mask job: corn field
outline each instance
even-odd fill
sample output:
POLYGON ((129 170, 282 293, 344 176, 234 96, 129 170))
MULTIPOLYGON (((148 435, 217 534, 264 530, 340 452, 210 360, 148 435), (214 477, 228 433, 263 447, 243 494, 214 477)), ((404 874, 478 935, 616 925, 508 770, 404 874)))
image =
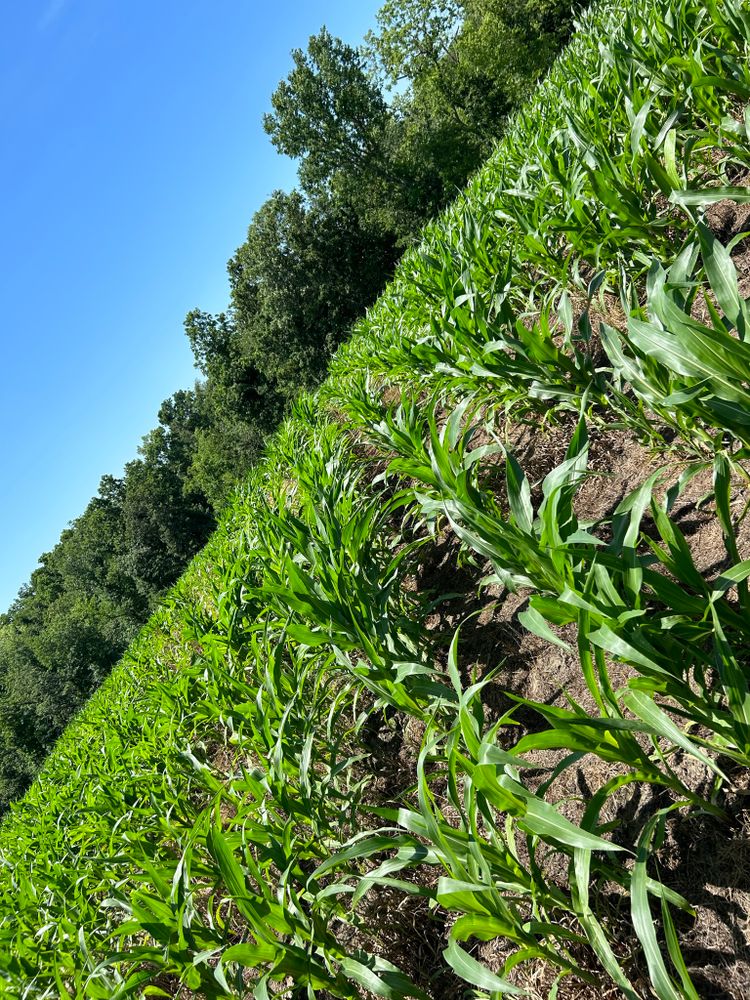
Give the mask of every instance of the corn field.
POLYGON ((114 673, 66 732, 31 789, 0 826, 0 991, 22 998, 210 997, 615 998, 673 1000, 747 996, 750 956, 746 912, 724 917, 730 946, 711 946, 704 868, 724 857, 737 900, 750 904, 747 795, 750 760, 750 250, 750 10, 738 0, 613 0, 589 11, 571 44, 471 185, 404 258, 392 284, 340 351, 320 392, 301 398, 213 538, 114 673))

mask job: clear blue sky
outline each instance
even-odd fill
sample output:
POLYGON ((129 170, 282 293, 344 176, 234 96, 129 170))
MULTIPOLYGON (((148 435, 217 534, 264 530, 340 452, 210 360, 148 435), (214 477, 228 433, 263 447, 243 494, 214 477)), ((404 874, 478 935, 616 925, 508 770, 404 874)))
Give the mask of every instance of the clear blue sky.
POLYGON ((160 401, 197 378, 181 321, 190 308, 219 311, 227 305, 226 261, 243 239, 251 216, 273 189, 295 184, 294 164, 276 154, 260 124, 274 88, 291 67, 290 48, 301 47, 322 24, 351 43, 359 43, 383 0, 54 0, 26 0, 6 5, 0 39, 0 180, 3 200, 0 245, 1 344, 2 348, 0 524, 2 533, 0 611, 5 610, 36 566, 39 555, 53 547, 65 525, 83 511, 105 472, 118 475, 156 419, 160 401))

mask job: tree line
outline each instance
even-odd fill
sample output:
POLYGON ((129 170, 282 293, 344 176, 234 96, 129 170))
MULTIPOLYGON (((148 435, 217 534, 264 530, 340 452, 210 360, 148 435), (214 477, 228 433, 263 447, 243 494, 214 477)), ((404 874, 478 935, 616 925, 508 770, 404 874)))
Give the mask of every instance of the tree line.
POLYGON ((298 189, 274 192, 252 218, 245 241, 228 262, 230 294, 227 311, 215 316, 197 309, 187 315, 184 325, 201 377, 191 389, 181 390, 161 404, 157 427, 147 435, 121 477, 105 476, 85 511, 65 529, 0 622, 0 809, 24 791, 67 722, 103 679, 194 554, 205 544, 235 483, 254 465, 293 396, 320 383, 330 356, 385 285, 404 249, 415 240, 423 224, 449 202, 491 151, 509 113, 521 102, 570 36, 581 0, 387 0, 377 15, 377 29, 356 49, 323 29, 292 55, 293 68, 273 93, 264 126, 275 148, 298 161, 298 189))

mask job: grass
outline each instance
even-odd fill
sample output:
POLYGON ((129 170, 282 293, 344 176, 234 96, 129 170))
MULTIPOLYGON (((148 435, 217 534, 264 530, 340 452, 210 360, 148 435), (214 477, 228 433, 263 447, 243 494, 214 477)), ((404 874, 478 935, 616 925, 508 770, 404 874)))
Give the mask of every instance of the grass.
POLYGON ((697 998, 701 965, 685 946, 696 902, 670 882, 667 843, 697 818, 725 840, 741 819, 736 802, 750 762, 750 693, 747 674, 749 562, 742 528, 750 384, 746 290, 736 268, 742 233, 724 247, 710 227, 711 205, 747 197, 750 15, 739 2, 652 1, 598 5, 473 184, 405 258, 391 287, 340 352, 319 395, 301 398, 213 538, 126 657, 59 742, 34 785, 0 828, 0 989, 22 997, 271 997, 601 996, 697 998), (523 600, 516 627, 579 663, 578 693, 551 702, 499 685, 503 664, 482 672, 463 643, 472 615, 446 631, 433 623, 457 596, 448 578, 436 589, 417 584, 439 539, 449 534, 484 603, 517 592, 523 600), (615 429, 650 447, 662 463, 594 517, 582 516, 581 494, 588 484, 591 436, 615 429), (692 486, 710 477, 701 506, 719 534, 718 569, 705 570, 677 513, 692 486), (570 428, 565 454, 539 478, 524 471, 517 428, 570 428), (381 734, 416 733, 413 756, 390 758, 381 734), (419 915, 398 948, 383 943, 410 911, 419 915), (620 801, 630 791, 646 803, 636 818, 625 818, 620 801), (423 967, 408 954, 427 939, 440 943, 423 967), (570 790, 583 779, 596 781, 586 797, 570 790))

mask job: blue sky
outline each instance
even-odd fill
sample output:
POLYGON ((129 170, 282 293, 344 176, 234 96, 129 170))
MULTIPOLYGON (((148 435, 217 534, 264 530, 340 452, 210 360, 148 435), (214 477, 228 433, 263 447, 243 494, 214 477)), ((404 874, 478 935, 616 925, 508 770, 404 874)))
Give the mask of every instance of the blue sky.
POLYGON ((295 184, 294 164, 276 154, 260 124, 274 88, 291 67, 290 48, 303 47, 322 24, 354 45, 371 26, 381 0, 274 0, 27 0, 7 5, 0 42, 0 128, 3 138, 0 178, 3 199, 0 244, 1 345, 2 349, 0 522, 2 533, 0 611, 5 610, 36 566, 39 554, 52 548, 66 524, 82 512, 104 473, 119 475, 145 433, 154 426, 160 401, 197 378, 181 321, 191 307, 219 312, 227 303, 226 261, 243 239, 252 214, 274 189, 295 184))

